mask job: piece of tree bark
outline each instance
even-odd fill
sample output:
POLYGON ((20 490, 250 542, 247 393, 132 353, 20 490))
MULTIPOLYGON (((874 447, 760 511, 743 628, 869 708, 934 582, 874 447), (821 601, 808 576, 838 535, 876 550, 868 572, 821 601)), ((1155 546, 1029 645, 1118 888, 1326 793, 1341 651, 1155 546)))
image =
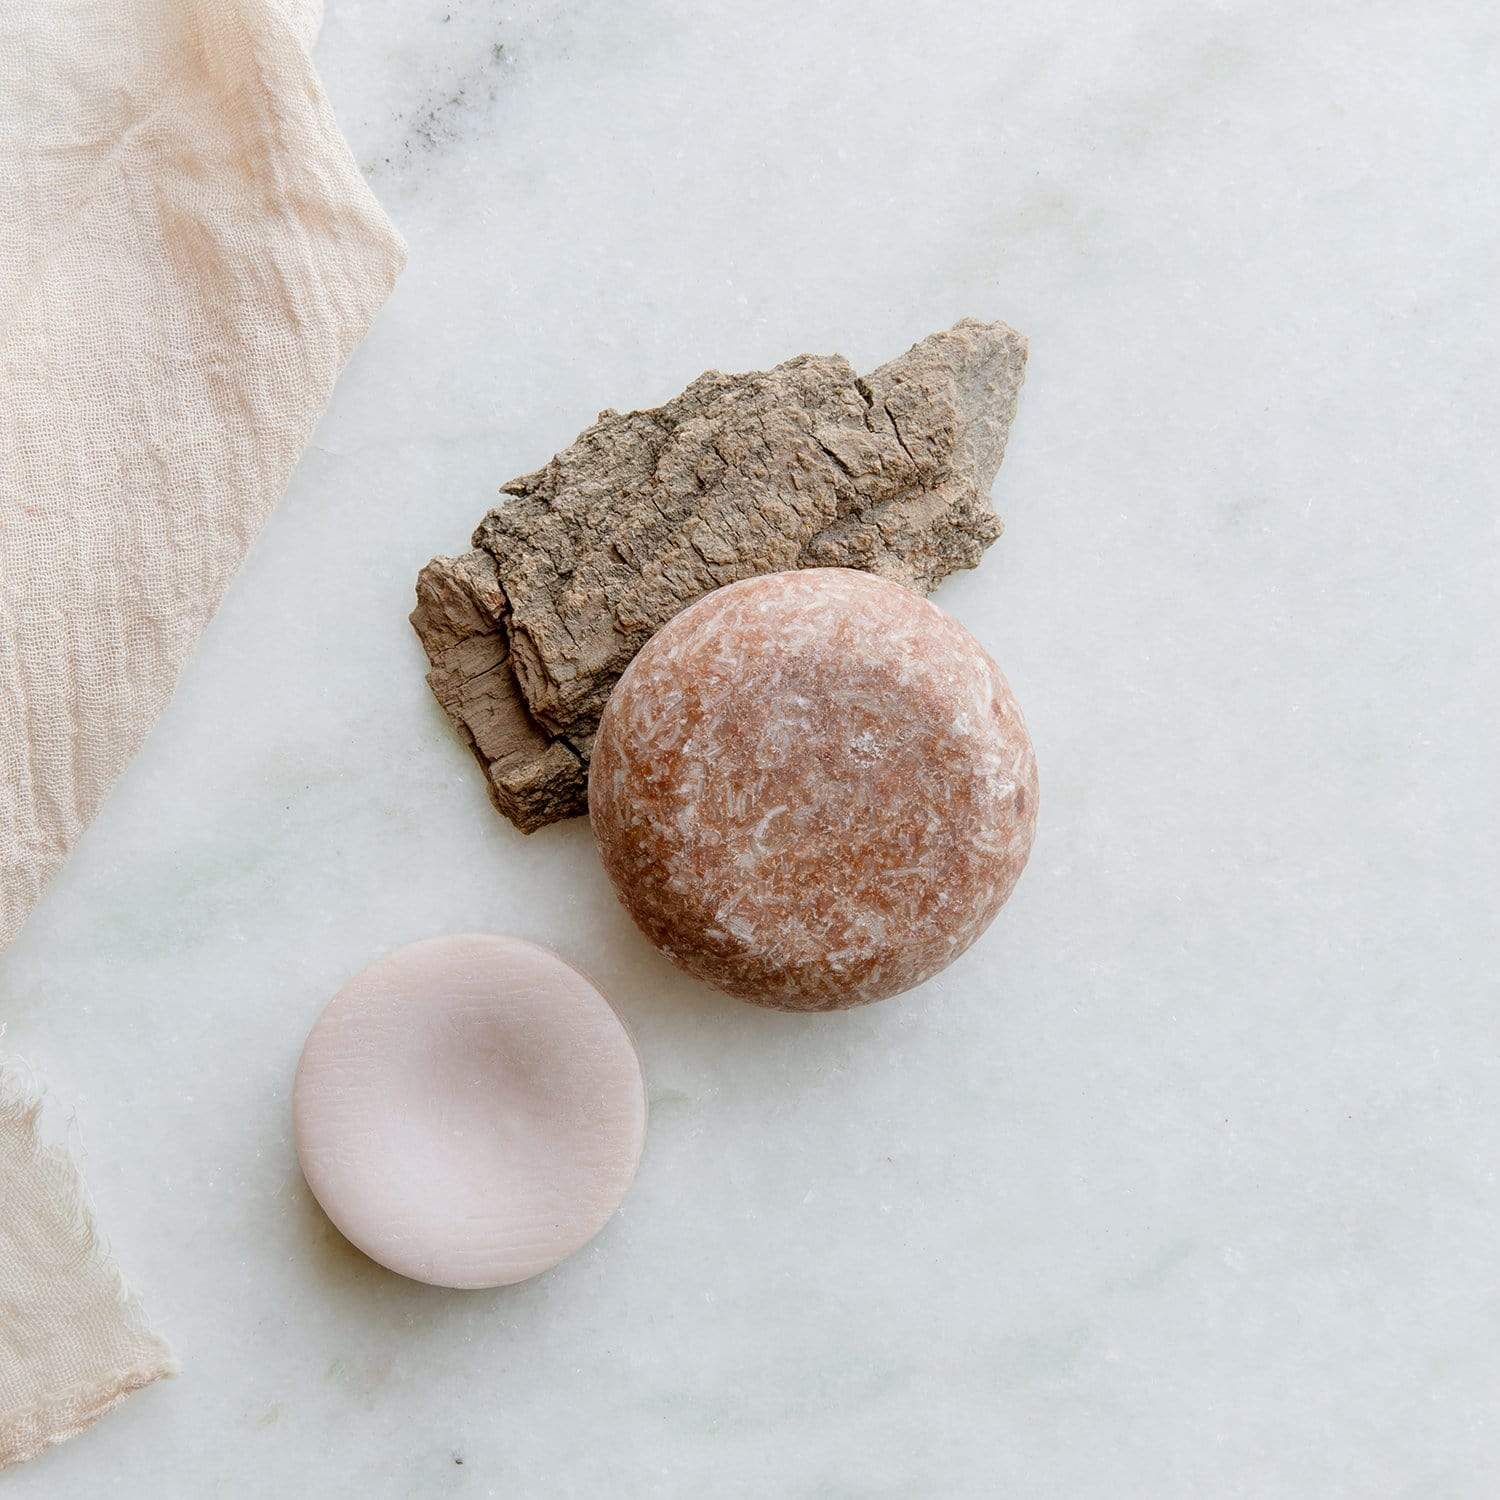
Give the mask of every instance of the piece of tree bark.
POLYGON ((419 574, 413 622, 431 663, 428 683, 485 768, 495 806, 525 832, 587 810, 587 764, 600 712, 623 669, 652 634, 683 608, 717 587, 754 575, 801 567, 832 566, 867 570, 926 593, 957 569, 972 567, 1003 528, 988 499, 1016 408, 1027 352, 1026 339, 1007 325, 966 319, 860 379, 843 357, 801 355, 765 372, 731 375, 709 370, 661 408, 620 414, 609 410, 543 468, 501 486, 508 499, 480 522, 469 554, 435 558, 419 574))

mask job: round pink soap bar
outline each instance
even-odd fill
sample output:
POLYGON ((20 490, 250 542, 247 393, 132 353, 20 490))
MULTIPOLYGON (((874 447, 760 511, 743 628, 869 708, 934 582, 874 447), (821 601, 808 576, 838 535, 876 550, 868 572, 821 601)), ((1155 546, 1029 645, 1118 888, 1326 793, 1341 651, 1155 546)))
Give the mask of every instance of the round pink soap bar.
POLYGON ((718 590, 674 617, 636 656, 609 697, 594 745, 589 784, 590 816, 604 863, 624 904, 648 938, 685 969, 725 991, 792 1011, 836 1009, 897 994, 935 975, 976 940, 1011 893, 1031 848, 1038 803, 1036 761, 1018 707, 1001 672, 967 631, 913 591, 865 573, 819 568, 757 577, 718 590))
POLYGON ((512 937, 468 935, 433 939, 401 948, 358 974, 332 999, 307 1038, 294 1085, 294 1124, 300 1164, 313 1193, 338 1230, 370 1257, 405 1276, 442 1286, 470 1288, 509 1285, 547 1270, 592 1239, 619 1206, 634 1176, 643 1145, 646 1107, 641 1067, 632 1039, 605 997, 582 975, 543 948, 512 937))

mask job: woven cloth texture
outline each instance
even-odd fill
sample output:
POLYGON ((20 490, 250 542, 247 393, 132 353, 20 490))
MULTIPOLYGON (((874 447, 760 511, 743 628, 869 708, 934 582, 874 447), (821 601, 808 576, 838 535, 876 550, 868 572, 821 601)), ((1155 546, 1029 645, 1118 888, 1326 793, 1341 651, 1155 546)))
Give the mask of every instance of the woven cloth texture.
POLYGON ((277 0, 7 0, 0 8, 0 798, 0 946, 11 939, 165 704, 179 669, 265 516, 281 495, 342 365, 392 287, 404 250, 343 142, 308 55, 318 9, 277 0))

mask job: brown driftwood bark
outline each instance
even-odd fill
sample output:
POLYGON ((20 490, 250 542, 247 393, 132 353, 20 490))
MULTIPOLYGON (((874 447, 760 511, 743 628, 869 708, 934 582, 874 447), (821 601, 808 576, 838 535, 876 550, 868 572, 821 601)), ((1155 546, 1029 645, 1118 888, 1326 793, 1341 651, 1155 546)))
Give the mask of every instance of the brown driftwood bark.
POLYGON ((1026 339, 1004 324, 964 320, 860 379, 842 356, 798 356, 768 371, 733 376, 710 370, 660 408, 620 414, 609 410, 544 467, 501 486, 508 499, 481 521, 466 555, 436 558, 420 572, 413 622, 431 662, 430 686, 483 765, 498 809, 525 832, 586 811, 588 759, 600 712, 621 672, 648 638, 678 611, 713 589, 749 576, 798 567, 837 566, 867 570, 925 592, 957 569, 972 567, 1003 528, 987 500, 1015 413, 1027 351, 1026 339))

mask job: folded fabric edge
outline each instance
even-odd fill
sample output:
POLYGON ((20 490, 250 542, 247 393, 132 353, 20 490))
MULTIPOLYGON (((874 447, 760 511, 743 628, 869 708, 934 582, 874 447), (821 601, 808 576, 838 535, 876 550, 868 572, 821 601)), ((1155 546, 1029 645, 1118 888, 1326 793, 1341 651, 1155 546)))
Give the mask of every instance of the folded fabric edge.
MULTIPOLYGON (((30 1186, 57 1221, 60 1240, 73 1255, 57 1273, 76 1281, 105 1314, 115 1313, 112 1335, 118 1347, 112 1369, 82 1376, 0 1415, 0 1470, 23 1462, 83 1432, 132 1393, 180 1372, 180 1365, 164 1340, 148 1326, 138 1295, 129 1286, 97 1228, 82 1175, 67 1147, 42 1143, 39 1126, 45 1092, 31 1065, 16 1056, 0 1057, 0 1138, 7 1138, 3 1165, 7 1177, 19 1160, 30 1164, 30 1180, 20 1183, 21 1191, 30 1186)), ((16 1182, 7 1181, 7 1197, 17 1189, 16 1182)))

